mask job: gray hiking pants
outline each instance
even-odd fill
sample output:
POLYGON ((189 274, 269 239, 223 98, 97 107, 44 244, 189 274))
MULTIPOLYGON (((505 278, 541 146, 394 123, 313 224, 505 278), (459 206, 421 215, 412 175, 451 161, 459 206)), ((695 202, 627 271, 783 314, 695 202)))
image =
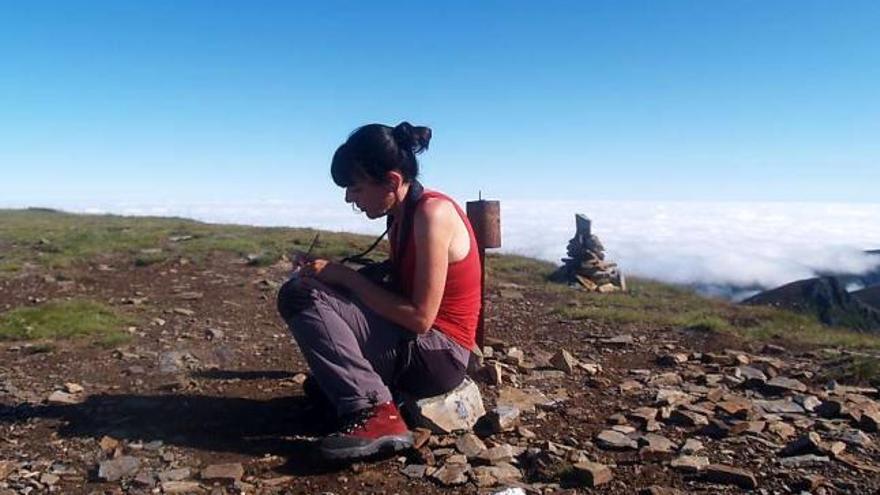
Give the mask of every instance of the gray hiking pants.
POLYGON ((469 357, 469 351, 434 328, 422 335, 418 335, 380 316, 355 299, 323 284, 320 288, 304 286, 299 279, 293 278, 281 287, 278 297, 278 310, 288 325, 310 368, 312 374, 324 393, 334 405, 339 415, 344 415, 376 404, 393 400, 390 387, 416 397, 425 397, 443 393, 457 386, 464 377, 469 357))

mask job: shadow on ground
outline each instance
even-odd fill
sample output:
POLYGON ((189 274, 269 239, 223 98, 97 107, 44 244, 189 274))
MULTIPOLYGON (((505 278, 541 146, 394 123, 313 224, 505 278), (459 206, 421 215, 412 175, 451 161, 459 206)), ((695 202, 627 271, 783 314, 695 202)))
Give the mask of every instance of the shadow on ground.
POLYGON ((30 404, 0 405, 0 423, 23 423, 36 419, 54 419, 63 422, 58 431, 60 436, 101 438, 105 434, 119 439, 136 440, 147 442, 160 440, 165 444, 217 452, 233 452, 259 457, 269 454, 285 457, 289 460, 281 470, 295 475, 318 474, 339 470, 339 466, 329 465, 317 456, 314 437, 326 434, 332 426, 328 421, 327 413, 309 406, 304 396, 263 400, 243 398, 180 394, 158 395, 102 395, 90 395, 83 403, 72 405, 36 405, 30 404))
POLYGON ((221 370, 207 370, 203 371, 197 371, 190 374, 195 378, 208 379, 231 380, 235 379, 240 380, 260 380, 273 379, 278 380, 292 378, 297 374, 287 371, 243 371, 221 370))

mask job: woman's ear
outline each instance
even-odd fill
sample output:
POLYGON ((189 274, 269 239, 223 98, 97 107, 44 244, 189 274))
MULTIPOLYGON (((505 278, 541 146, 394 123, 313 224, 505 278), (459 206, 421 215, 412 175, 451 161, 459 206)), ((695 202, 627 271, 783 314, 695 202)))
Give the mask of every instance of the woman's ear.
POLYGON ((397 191, 404 181, 402 174, 397 171, 388 171, 386 177, 386 184, 391 192, 397 191))

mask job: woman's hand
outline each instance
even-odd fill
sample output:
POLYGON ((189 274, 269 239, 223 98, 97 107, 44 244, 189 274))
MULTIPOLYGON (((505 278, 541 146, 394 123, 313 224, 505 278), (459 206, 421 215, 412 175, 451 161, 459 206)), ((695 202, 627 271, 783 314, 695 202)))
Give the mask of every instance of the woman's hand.
POLYGON ((324 259, 315 259, 305 264, 300 271, 301 276, 306 277, 312 277, 327 284, 341 286, 345 287, 355 271, 341 264, 324 259))

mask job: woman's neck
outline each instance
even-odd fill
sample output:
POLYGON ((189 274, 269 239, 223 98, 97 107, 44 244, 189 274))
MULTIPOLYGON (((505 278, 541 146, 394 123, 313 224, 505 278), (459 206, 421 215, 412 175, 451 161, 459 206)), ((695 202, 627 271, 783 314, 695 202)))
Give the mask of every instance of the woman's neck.
POLYGON ((405 201, 410 188, 410 182, 405 182, 400 185, 395 193, 395 203, 389 211, 389 214, 394 217, 395 221, 399 221, 402 217, 405 206, 405 201))

